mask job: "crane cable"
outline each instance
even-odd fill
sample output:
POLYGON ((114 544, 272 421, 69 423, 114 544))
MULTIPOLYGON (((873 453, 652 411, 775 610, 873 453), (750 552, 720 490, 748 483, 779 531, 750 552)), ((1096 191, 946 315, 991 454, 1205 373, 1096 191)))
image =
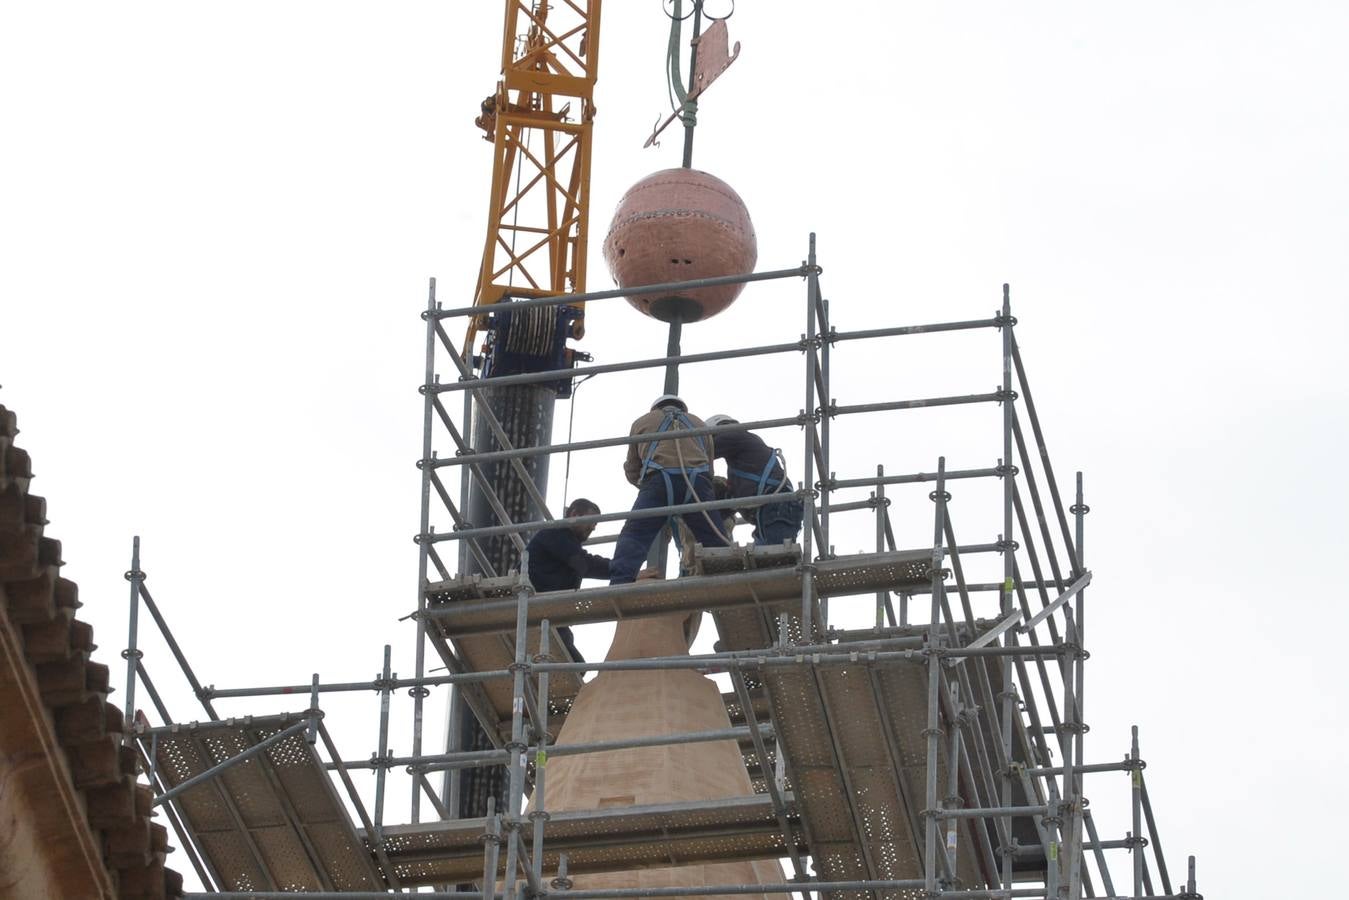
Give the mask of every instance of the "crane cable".
MULTIPOLYGON (((592 374, 582 378, 573 385, 569 406, 569 414, 567 444, 571 444, 572 442, 576 397, 581 384, 596 376, 592 374)), ((565 512, 568 502, 570 473, 572 450, 568 449, 566 456, 563 495, 562 499, 563 503, 562 508, 565 512)))

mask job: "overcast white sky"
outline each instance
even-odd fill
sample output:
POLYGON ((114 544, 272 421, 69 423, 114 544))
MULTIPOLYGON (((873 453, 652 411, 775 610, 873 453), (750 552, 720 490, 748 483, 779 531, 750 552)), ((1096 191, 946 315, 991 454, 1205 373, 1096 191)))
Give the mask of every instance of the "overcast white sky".
MULTIPOLYGON (((1195 852, 1207 897, 1303 896, 1327 889, 1346 795, 1337 757, 1349 732, 1343 698, 1346 400, 1344 377, 1349 189, 1349 8, 1334 2, 934 3, 741 2, 730 27, 744 54, 703 103, 695 162, 737 187, 756 221, 761 268, 794 266, 818 231, 825 286, 839 329, 985 317, 1010 281, 1019 337, 1060 479, 1086 471, 1091 608, 1087 703, 1092 759, 1118 759, 1136 722, 1173 876, 1195 852)), ((412 626, 396 620, 415 606, 422 322, 428 275, 451 306, 470 301, 483 234, 490 155, 471 119, 497 79, 502 3, 9 3, 0 16, 0 402, 16 411, 64 554, 110 664, 124 643, 130 536, 141 534, 149 583, 205 681, 219 686, 372 677, 389 641, 400 673, 411 674, 412 626)), ((641 150, 650 123, 667 109, 661 72, 666 24, 655 0, 606 4, 594 156, 591 289, 610 287, 597 240, 621 191, 648 171, 678 164, 678 140, 641 150)), ((992 334, 851 345, 836 353, 835 393, 841 403, 992 389, 1000 375, 992 334)), ((893 471, 989 465, 998 452, 995 411, 905 413, 840 427, 835 470, 849 478, 883 462, 893 471)), ((801 403, 795 360, 685 373, 693 410, 751 417, 794 414, 801 403)), ((685 330, 687 351, 794 339, 804 324, 798 286, 754 287, 723 317, 685 330)), ((577 437, 618 433, 660 387, 656 372, 585 385, 574 410, 577 437)), ((621 304, 592 308, 584 347, 602 362, 662 354, 664 330, 621 304)), ((632 501, 615 451, 574 459, 570 489, 615 510, 632 501)), ((332 701, 329 721, 350 759, 374 751, 377 699, 365 695, 332 701)), ((1088 783, 1103 829, 1120 837, 1128 784, 1122 775, 1088 783)), ((993 539, 998 511, 962 485, 952 508, 972 540, 993 539)), ((180 719, 200 716, 162 649, 151 644, 146 661, 180 719)), ((919 544, 931 514, 924 491, 897 497, 894 515, 919 544)), ((840 553, 869 545, 869 523, 839 530, 840 553)), ((411 749, 404 697, 392 747, 411 749)), ((797 435, 782 435, 793 466, 801 459, 797 435)), ((238 715, 275 707, 230 703, 238 715)))

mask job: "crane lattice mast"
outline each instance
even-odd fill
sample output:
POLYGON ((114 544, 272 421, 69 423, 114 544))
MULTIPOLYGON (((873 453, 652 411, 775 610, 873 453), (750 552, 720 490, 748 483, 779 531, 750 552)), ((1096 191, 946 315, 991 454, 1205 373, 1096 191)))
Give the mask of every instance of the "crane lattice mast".
MULTIPOLYGON (((597 79, 601 0, 507 0, 504 28, 501 77, 495 93, 486 99, 477 122, 494 146, 491 192, 485 243, 474 304, 493 305, 508 296, 526 297, 551 296, 585 291, 594 87, 597 79)), ((470 351, 473 338, 482 323, 477 318, 470 325, 465 348, 470 351)), ((572 337, 583 334, 583 320, 578 316, 572 324, 572 337)))

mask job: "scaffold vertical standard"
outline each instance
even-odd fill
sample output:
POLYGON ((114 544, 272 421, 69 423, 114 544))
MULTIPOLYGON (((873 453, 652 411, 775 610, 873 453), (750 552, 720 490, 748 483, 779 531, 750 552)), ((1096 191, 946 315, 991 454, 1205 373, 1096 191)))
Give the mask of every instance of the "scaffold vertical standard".
MULTIPOLYGON (((776 355, 802 357, 802 407, 758 420, 693 428, 690 437, 744 430, 800 434, 801 462, 792 480, 807 517, 799 544, 695 549, 678 578, 539 593, 524 574, 495 567, 486 539, 522 544, 538 530, 716 510, 750 510, 780 497, 752 497, 556 518, 529 477, 529 459, 627 446, 643 439, 614 434, 532 448, 513 446, 486 399, 489 389, 663 368, 669 356, 480 378, 449 339, 444 322, 481 313, 476 307, 441 308, 432 287, 427 304, 418 582, 416 675, 399 679, 386 662, 377 679, 231 688, 202 687, 146 586, 146 547, 137 547, 129 650, 141 653, 136 615, 143 607, 163 634, 209 719, 176 723, 158 701, 159 726, 128 709, 128 727, 180 839, 211 896, 261 897, 292 889, 345 898, 435 886, 418 897, 617 898, 801 894, 834 898, 1197 897, 1192 859, 1184 885, 1171 884, 1135 736, 1123 761, 1087 762, 1085 709, 1085 502, 1081 474, 1069 503, 1060 492, 1019 349, 1008 289, 991 317, 841 332, 830 317, 847 307, 824 299, 813 234, 803 265, 748 275, 575 295, 507 300, 515 311, 719 284, 754 282, 805 283, 805 332, 793 341, 681 355, 681 367, 776 355), (654 746, 736 744, 754 793, 708 800, 556 810, 541 805, 548 761, 654 746), (1002 380, 994 391, 839 404, 831 377, 848 344, 954 332, 997 333, 1002 380), (589 674, 654 671, 725 675, 727 727, 566 743, 555 740, 589 674), (928 471, 896 472, 890 459, 875 459, 874 473, 838 478, 833 444, 843 421, 893 412, 982 405, 999 411, 998 448, 942 447, 928 471), (715 651, 582 662, 571 656, 556 629, 597 623, 710 613, 719 637, 715 651), (622 872, 742 860, 787 861, 792 873, 775 883, 592 887, 594 878, 622 872), (382 704, 377 747, 369 760, 343 759, 322 720, 324 694, 374 691, 382 704), (424 752, 422 701, 439 689, 476 717, 492 746, 424 752), (505 771, 508 790, 482 817, 460 818, 458 799, 435 789, 433 774, 483 768, 505 771), (1088 804, 1088 779, 1113 776, 1131 814, 1120 838, 1104 839, 1088 804), (891 504, 907 489, 928 490, 931 545, 902 548, 891 504), (289 695, 309 697, 309 708, 281 715, 221 717, 213 704, 289 695), (487 472, 490 466, 511 467, 538 511, 529 520, 511 519, 487 472), (412 755, 396 757, 388 749, 389 708, 406 688, 414 703, 412 755), (406 769, 416 802, 394 816, 385 780, 406 769), (499 524, 477 526, 463 512, 468 485, 476 485, 499 524), (875 550, 836 554, 837 536, 860 534, 875 550), (367 810, 356 780, 364 772, 375 779, 374 810, 367 810), (494 434, 493 450, 473 449, 470 424, 494 434), (445 674, 427 674, 425 647, 447 668, 445 674), (463 417, 451 415, 446 395, 463 393, 463 417), (415 807, 423 798, 438 816, 429 822, 415 807)), ((142 656, 127 671, 155 697, 142 656)), ((979 368, 973 354, 954 358, 951 371, 979 368)))

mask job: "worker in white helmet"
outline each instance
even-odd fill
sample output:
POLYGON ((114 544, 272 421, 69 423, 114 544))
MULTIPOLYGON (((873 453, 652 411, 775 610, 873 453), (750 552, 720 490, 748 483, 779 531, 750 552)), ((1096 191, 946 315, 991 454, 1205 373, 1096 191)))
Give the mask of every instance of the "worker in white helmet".
MULTIPOLYGON (((755 525, 753 535, 755 544, 764 545, 794 542, 802 527, 804 507, 801 501, 795 497, 785 471, 781 452, 769 446, 761 437, 749 430, 734 430, 713 435, 713 458, 725 459, 727 466, 727 475, 733 497, 749 497, 782 494, 781 501, 743 510, 742 515, 755 525)), ((707 425, 715 427, 740 424, 727 414, 716 414, 707 418, 707 425)))
MULTIPOLYGON (((627 479, 639 489, 633 511, 715 499, 711 477, 711 443, 705 435, 687 437, 661 436, 704 427, 703 421, 689 412, 683 400, 672 394, 663 394, 653 402, 651 410, 633 422, 630 435, 654 435, 654 440, 630 444, 624 468, 627 479)), ((610 568, 611 584, 632 583, 665 521, 662 517, 628 518, 620 534, 610 568)), ((719 517, 699 511, 685 514, 681 518, 697 542, 705 546, 726 546, 728 541, 718 528, 719 517)))

